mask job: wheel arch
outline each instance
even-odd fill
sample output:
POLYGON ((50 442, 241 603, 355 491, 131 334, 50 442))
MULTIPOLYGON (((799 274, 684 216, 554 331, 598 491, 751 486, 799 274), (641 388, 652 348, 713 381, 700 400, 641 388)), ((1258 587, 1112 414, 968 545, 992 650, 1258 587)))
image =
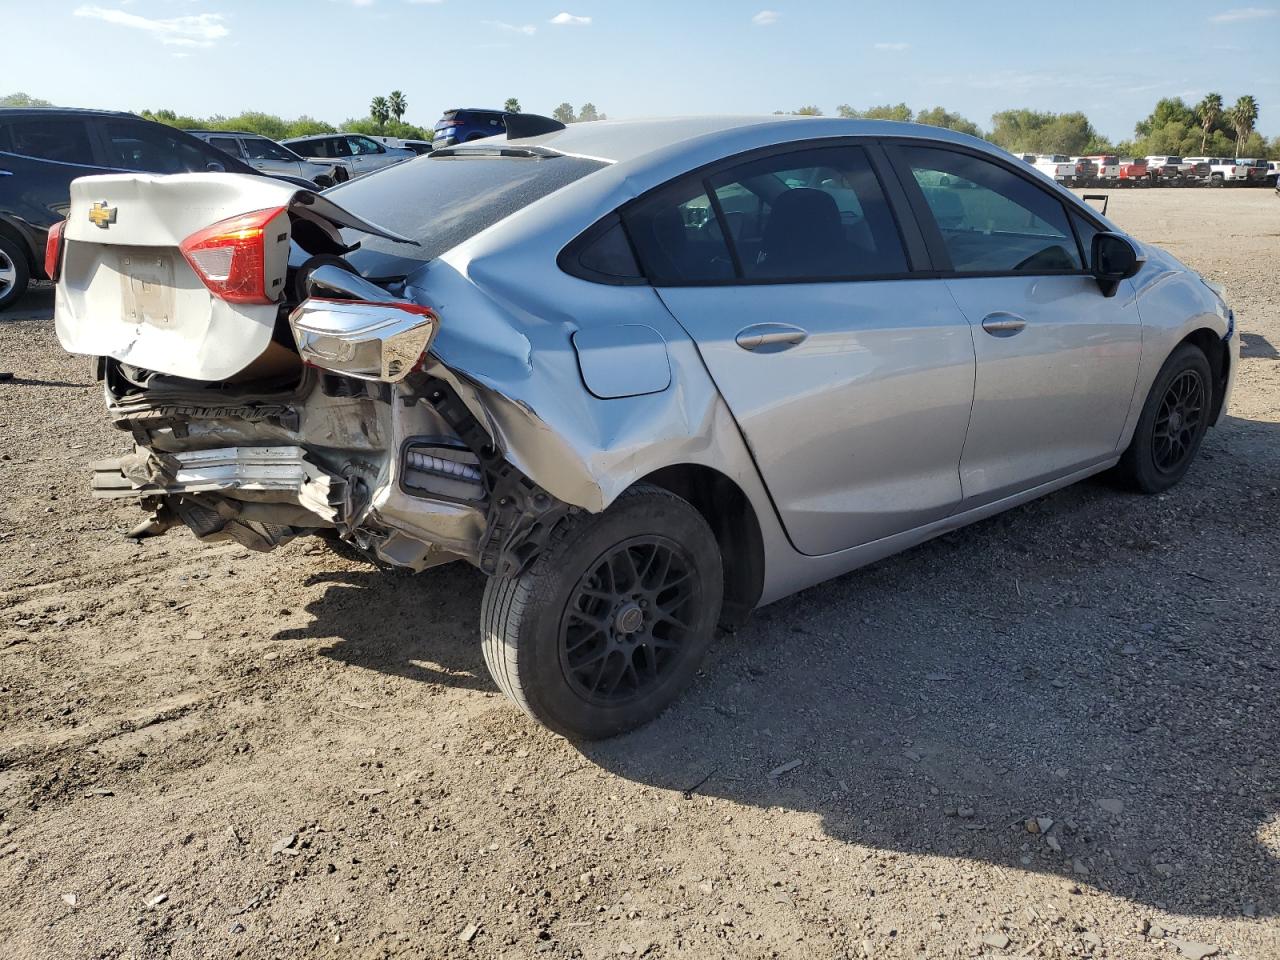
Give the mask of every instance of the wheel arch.
POLYGON ((45 279, 42 265, 39 261, 38 252, 33 249, 30 238, 5 218, 0 217, 0 236, 14 243, 25 256, 30 274, 33 278, 45 279))
POLYGON ((1207 327, 1201 327, 1186 335, 1174 348, 1174 351, 1183 344, 1189 343, 1195 346, 1203 352, 1208 360, 1213 378, 1213 397, 1209 424, 1216 423, 1225 399, 1226 387, 1229 379, 1231 358, 1229 348, 1221 336, 1207 327))
POLYGON ((765 568, 765 551, 762 530, 751 501, 741 487, 731 478, 715 469, 701 464, 683 463, 661 467, 637 481, 659 486, 689 502, 704 518, 713 531, 723 559, 725 582, 722 625, 729 628, 741 626, 758 603, 763 591, 765 568))

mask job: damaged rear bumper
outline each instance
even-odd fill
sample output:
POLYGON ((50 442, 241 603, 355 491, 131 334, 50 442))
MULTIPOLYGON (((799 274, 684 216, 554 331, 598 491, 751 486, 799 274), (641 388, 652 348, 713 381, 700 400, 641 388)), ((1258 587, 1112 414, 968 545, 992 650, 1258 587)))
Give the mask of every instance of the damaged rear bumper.
POLYGON ((231 541, 266 552, 299 536, 329 531, 381 563, 420 570, 456 559, 466 559, 486 572, 511 574, 528 563, 557 518, 571 508, 548 494, 501 457, 488 434, 449 385, 433 378, 422 378, 419 393, 407 385, 388 397, 372 386, 367 395, 346 395, 349 385, 332 394, 320 382, 306 385, 299 396, 217 406, 133 396, 125 403, 113 400, 108 376, 108 404, 118 427, 131 431, 137 443, 133 454, 93 464, 92 493, 101 499, 135 499, 152 518, 130 535, 153 536, 181 523, 205 541, 231 541))

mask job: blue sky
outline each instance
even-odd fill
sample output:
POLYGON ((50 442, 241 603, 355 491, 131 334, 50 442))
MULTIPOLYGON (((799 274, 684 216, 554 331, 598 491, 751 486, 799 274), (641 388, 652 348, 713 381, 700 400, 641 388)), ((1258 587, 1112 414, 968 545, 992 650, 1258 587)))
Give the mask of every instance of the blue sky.
POLYGON ((915 108, 942 105, 988 127, 992 112, 1007 107, 1085 111, 1104 134, 1122 139, 1161 95, 1180 95, 1193 100, 1215 89, 1229 101, 1250 92, 1261 102, 1260 131, 1280 134, 1280 0, 1051 3, 1041 0, 948 2, 880 0, 224 0, 0 1, 0 93, 19 89, 64 105, 134 109, 166 107, 197 115, 259 109, 290 116, 306 113, 333 122, 365 114, 370 97, 398 88, 407 93, 410 121, 428 126, 447 107, 496 105, 515 95, 527 110, 549 113, 560 101, 592 102, 613 117, 721 112, 764 113, 814 103, 831 113, 840 102, 860 107, 903 100, 915 108), (1105 12, 1091 19, 1081 12, 1091 7, 1105 12))

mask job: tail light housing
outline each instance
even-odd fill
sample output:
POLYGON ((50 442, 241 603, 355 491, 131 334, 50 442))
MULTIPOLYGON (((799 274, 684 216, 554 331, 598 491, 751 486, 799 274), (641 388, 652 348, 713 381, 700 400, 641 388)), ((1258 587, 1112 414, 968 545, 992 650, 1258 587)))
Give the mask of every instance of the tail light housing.
POLYGON ((229 303, 252 304, 268 304, 276 302, 283 287, 288 253, 289 227, 286 207, 281 206, 242 214, 216 223, 189 236, 180 245, 181 253, 213 295, 229 303))
POLYGON ((417 304, 398 301, 377 302, 312 297, 302 302, 290 315, 289 321, 300 356, 308 364, 358 379, 397 383, 420 367, 438 330, 438 317, 432 310, 417 304))
POLYGON ((62 220, 50 227, 47 235, 44 264, 44 271, 47 278, 51 281, 57 281, 59 276, 66 224, 66 220, 62 220))

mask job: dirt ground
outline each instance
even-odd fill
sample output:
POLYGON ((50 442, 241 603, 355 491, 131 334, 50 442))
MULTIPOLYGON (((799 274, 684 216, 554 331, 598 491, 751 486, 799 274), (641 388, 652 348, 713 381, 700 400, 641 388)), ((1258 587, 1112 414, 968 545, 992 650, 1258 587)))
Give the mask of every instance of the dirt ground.
POLYGON ((49 292, 36 291, 0 322, 0 427, 0 955, 13 958, 574 957, 1197 957, 1280 958, 1280 299, 1280 203, 1269 190, 1118 192, 1111 216, 1227 286, 1243 332, 1244 359, 1226 427, 1212 432, 1188 480, 1167 495, 1143 499, 1088 482, 764 609, 737 635, 720 638, 697 686, 661 720, 633 736, 579 748, 538 728, 495 691, 476 640, 482 576, 461 565, 414 577, 377 573, 305 541, 264 556, 175 533, 136 545, 121 537, 138 516, 89 497, 87 463, 125 450, 128 437, 107 427, 87 362, 61 353, 51 328, 49 292))

